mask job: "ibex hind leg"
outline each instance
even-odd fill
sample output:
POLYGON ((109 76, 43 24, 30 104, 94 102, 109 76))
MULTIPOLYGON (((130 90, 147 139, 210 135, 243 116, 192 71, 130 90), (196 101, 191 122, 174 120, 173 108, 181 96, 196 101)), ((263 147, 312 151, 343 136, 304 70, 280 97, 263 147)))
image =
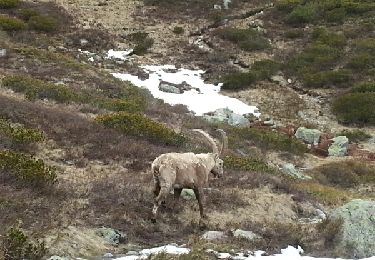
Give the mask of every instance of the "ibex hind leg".
POLYGON ((170 187, 166 186, 167 185, 163 185, 159 187, 161 188, 160 189, 159 193, 155 198, 152 213, 152 222, 155 223, 156 221, 157 213, 159 208, 161 204, 166 198, 169 193, 170 187))

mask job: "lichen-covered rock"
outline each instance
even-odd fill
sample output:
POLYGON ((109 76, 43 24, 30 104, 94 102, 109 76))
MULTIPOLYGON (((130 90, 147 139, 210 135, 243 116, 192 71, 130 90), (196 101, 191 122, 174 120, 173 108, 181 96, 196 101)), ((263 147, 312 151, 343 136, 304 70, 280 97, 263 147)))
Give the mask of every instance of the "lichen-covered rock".
POLYGON ((375 255, 375 201, 369 201, 356 199, 334 210, 331 214, 331 218, 336 219, 343 219, 343 225, 341 230, 337 237, 335 248, 337 251, 344 252, 350 257, 357 258, 363 258, 373 256, 375 255))
POLYGON ((159 89, 164 92, 169 93, 173 93, 178 94, 182 93, 180 89, 177 87, 170 84, 162 83, 159 85, 159 89))
POLYGON ((310 129, 303 127, 299 127, 296 132, 295 134, 296 138, 301 139, 306 143, 311 144, 318 145, 320 139, 321 133, 322 132, 316 129, 310 129))
POLYGON ((235 113, 231 110, 227 108, 220 108, 211 113, 204 115, 204 118, 208 121, 212 123, 221 123, 225 122, 233 126, 242 127, 247 127, 250 125, 250 121, 245 116, 238 114, 235 113))
POLYGON ((228 120, 228 124, 232 125, 233 126, 246 127, 250 126, 250 124, 249 120, 242 115, 234 113, 231 113, 228 120))
POLYGON ((233 232, 233 236, 237 238, 243 238, 249 240, 253 240, 261 238, 260 236, 251 231, 241 230, 242 229, 238 229, 234 231, 233 232))
POLYGON ((300 179, 311 179, 311 177, 303 174, 298 171, 293 164, 289 163, 287 163, 282 166, 282 172, 283 172, 288 175, 295 178, 300 179))
POLYGON ((107 242, 113 245, 117 245, 122 242, 126 240, 126 234, 123 233, 117 230, 110 228, 103 227, 97 229, 96 232, 97 235, 104 238, 107 242))
POLYGON ((194 189, 183 189, 181 193, 181 197, 187 200, 189 200, 196 199, 195 194, 193 190, 194 189))
POLYGON ((219 240, 227 238, 227 234, 226 236, 225 232, 221 231, 209 231, 205 232, 202 236, 202 239, 209 240, 219 240))
POLYGON ((349 143, 349 139, 345 136, 338 136, 334 138, 333 137, 333 142, 328 149, 329 156, 333 156, 342 157, 347 155, 349 143))

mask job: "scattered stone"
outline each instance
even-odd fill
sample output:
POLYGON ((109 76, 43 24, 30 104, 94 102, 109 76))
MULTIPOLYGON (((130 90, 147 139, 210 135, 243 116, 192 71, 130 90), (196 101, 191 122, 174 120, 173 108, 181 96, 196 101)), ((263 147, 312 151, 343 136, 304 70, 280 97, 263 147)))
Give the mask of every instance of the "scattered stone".
POLYGON ((264 120, 263 125, 268 126, 274 126, 275 124, 273 120, 274 119, 270 119, 270 120, 265 121, 264 120))
POLYGON ((275 75, 271 77, 271 80, 279 84, 279 85, 284 87, 288 85, 288 82, 283 76, 279 75, 275 75))
POLYGON ((117 245, 120 243, 125 241, 127 237, 126 238, 126 234, 125 234, 120 231, 111 228, 101 227, 103 228, 98 228, 95 233, 99 236, 104 238, 107 242, 113 245, 117 245))
POLYGON ((205 232, 202 236, 202 239, 209 240, 221 240, 227 238, 227 235, 222 231, 209 231, 205 232))
POLYGON ((221 8, 222 10, 221 5, 214 4, 213 8, 215 9, 213 10, 221 10, 221 8))
POLYGON ((83 48, 85 46, 90 42, 88 40, 84 39, 80 39, 80 44, 83 48))
POLYGON ((322 132, 316 129, 308 129, 304 127, 299 127, 296 132, 295 135, 296 138, 301 139, 305 142, 305 143, 310 144, 318 145, 322 132))
POLYGON ((7 55, 7 50, 5 49, 0 49, 0 58, 6 57, 7 55))
POLYGON ((183 199, 190 200, 196 199, 195 194, 193 190, 194 189, 183 189, 181 193, 181 196, 183 199))
POLYGON ((233 126, 242 127, 246 127, 250 126, 250 121, 244 116, 239 114, 233 113, 233 111, 227 108, 221 108, 216 110, 212 113, 209 113, 203 116, 203 118, 212 123, 220 123, 225 122, 233 126))
POLYGON ((171 93, 180 94, 182 93, 178 87, 177 89, 177 87, 170 84, 164 83, 160 83, 159 87, 159 91, 160 90, 164 92, 171 93))
POLYGON ((67 258, 58 256, 51 256, 51 257, 46 260, 69 260, 67 258))
POLYGON ((293 164, 289 163, 282 165, 282 172, 283 172, 288 175, 295 178, 300 179, 311 179, 311 177, 303 174, 298 171, 293 164))
POLYGON ((338 136, 334 138, 333 137, 333 142, 328 149, 329 156, 333 156, 342 157, 347 155, 349 143, 349 139, 345 136, 338 136))
POLYGON ((375 255, 375 201, 356 199, 334 210, 331 215, 331 218, 336 219, 343 219, 343 224, 342 229, 338 235, 335 248, 338 251, 347 253, 350 258, 363 258, 370 257, 375 255))
POLYGON ((102 256, 105 258, 112 258, 115 256, 111 253, 106 253, 102 256))
POLYGON ((252 240, 259 239, 262 237, 258 235, 251 231, 241 230, 242 229, 238 229, 234 231, 233 232, 233 236, 237 238, 243 238, 248 240, 252 240))

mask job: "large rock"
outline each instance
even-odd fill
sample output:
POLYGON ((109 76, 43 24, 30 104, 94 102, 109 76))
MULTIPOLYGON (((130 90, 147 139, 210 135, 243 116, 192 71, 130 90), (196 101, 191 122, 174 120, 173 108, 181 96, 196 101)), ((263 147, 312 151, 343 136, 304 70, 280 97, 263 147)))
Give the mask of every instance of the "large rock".
POLYGON ((183 189, 181 193, 181 197, 187 200, 197 199, 196 198, 196 197, 193 189, 183 189))
POLYGON ((221 123, 225 122, 233 126, 243 127, 247 127, 250 125, 250 121, 245 116, 238 114, 235 113, 231 110, 227 108, 220 108, 211 113, 206 114, 203 118, 212 123, 221 123))
POLYGON ((298 171, 293 164, 289 163, 287 163, 282 166, 282 172, 283 172, 288 175, 294 178, 301 179, 311 179, 311 177, 303 174, 298 171))
POLYGON ((97 229, 96 232, 97 235, 104 238, 107 242, 113 245, 117 245, 122 242, 126 240, 126 235, 123 233, 117 230, 110 228, 103 227, 97 229))
POLYGON ((341 207, 334 210, 331 215, 331 218, 336 219, 343 219, 343 224, 342 229, 338 235, 335 247, 336 251, 345 252, 349 257, 356 258, 361 258, 370 257, 375 255, 375 201, 369 201, 357 199, 350 202, 341 207))
POLYGON ((316 129, 310 129, 303 127, 299 127, 296 132, 295 134, 296 138, 301 139, 306 143, 311 144, 318 145, 322 132, 316 129))
POLYGON ((234 231, 233 232, 233 236, 237 238, 243 238, 249 240, 253 240, 262 238, 260 236, 251 231, 241 230, 242 229, 238 229, 234 231))
POLYGON ((227 238, 227 234, 226 236, 225 232, 221 231, 209 231, 205 232, 202 236, 202 239, 209 240, 221 240, 227 238))
POLYGON ((159 90, 164 91, 162 92, 170 93, 181 94, 182 92, 179 88, 170 84, 165 83, 161 83, 159 86, 159 90))
POLYGON ((345 136, 338 136, 334 138, 333 137, 333 142, 329 148, 328 149, 329 156, 335 156, 342 157, 347 155, 349 143, 349 139, 345 136))

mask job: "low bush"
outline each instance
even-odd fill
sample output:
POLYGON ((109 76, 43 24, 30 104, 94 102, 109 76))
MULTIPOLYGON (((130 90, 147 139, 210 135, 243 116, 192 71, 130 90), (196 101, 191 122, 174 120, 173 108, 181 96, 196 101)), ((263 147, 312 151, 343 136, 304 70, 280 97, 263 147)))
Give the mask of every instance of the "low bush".
POLYGON ((8 231, 3 238, 2 248, 2 252, 5 260, 17 260, 21 259, 34 260, 38 260, 42 259, 46 255, 47 251, 43 242, 35 242, 37 243, 30 242, 29 238, 25 235, 23 231, 15 227, 11 227, 8 231))
POLYGON ((234 43, 239 46, 242 50, 249 51, 263 50, 271 47, 271 46, 268 40, 264 37, 263 37, 261 33, 254 29, 246 29, 230 28, 226 28, 224 29, 218 30, 218 34, 222 39, 230 41, 234 43))
POLYGON ((308 87, 346 87, 349 85, 352 78, 352 74, 351 71, 344 69, 340 69, 342 70, 331 71, 327 71, 315 73, 307 73, 303 75, 303 81, 305 86, 308 87))
POLYGON ((275 6, 278 10, 285 12, 289 12, 291 11, 298 6, 301 2, 301 0, 277 0, 275 6))
POLYGON ((142 32, 138 32, 129 35, 129 39, 134 43, 137 45, 134 48, 133 53, 137 55, 143 55, 148 52, 148 51, 152 46, 154 42, 154 40, 148 36, 148 33, 142 32))
POLYGON ((29 28, 37 31, 48 32, 52 32, 57 30, 58 28, 58 22, 54 18, 44 15, 34 15, 29 18, 28 21, 29 28))
POLYGON ((20 3, 20 0, 0 0, 0 8, 7 9, 13 8, 17 7, 20 3))
POLYGON ((374 111, 375 97, 375 92, 369 92, 359 93, 353 92, 355 93, 348 93, 338 97, 333 101, 332 108, 333 112, 336 114, 337 118, 340 122, 348 124, 371 125, 375 125, 375 115, 374 111))
POLYGON ((15 31, 23 30, 27 28, 27 26, 22 20, 6 15, 1 15, 0 13, 0 29, 6 31, 10 32, 15 31))
POLYGON ((18 14, 23 20, 28 21, 31 17, 36 16, 40 15, 39 14, 39 12, 33 9, 22 9, 18 11, 18 14))
POLYGON ((351 197, 350 198, 350 193, 344 190, 334 187, 323 185, 318 183, 310 182, 302 182, 294 185, 296 189, 306 193, 312 196, 318 200, 320 202, 326 205, 341 205, 349 201, 351 197))
POLYGON ((275 170, 274 169, 270 167, 267 163, 263 161, 258 158, 248 157, 229 156, 225 156, 227 157, 224 157, 224 167, 228 169, 240 170, 247 171, 255 171, 271 173, 275 170))
POLYGON ((96 120, 100 123, 104 124, 105 126, 117 129, 129 135, 135 136, 147 139, 154 142, 162 143, 168 145, 182 145, 185 141, 185 137, 164 126, 163 124, 156 122, 142 115, 138 114, 133 114, 125 112, 121 112, 117 113, 99 116, 96 120))
POLYGON ((285 34, 284 34, 286 38, 292 39, 303 38, 305 34, 305 33, 303 29, 298 29, 299 28, 295 29, 291 29, 285 32, 285 34))
POLYGON ((372 136, 368 134, 361 130, 357 129, 355 130, 344 130, 336 135, 341 136, 346 136, 349 140, 351 142, 357 143, 359 142, 368 140, 372 136))
POLYGON ((370 81, 372 82, 362 82, 357 84, 352 88, 351 92, 358 93, 374 93, 375 91, 375 81, 370 81))
POLYGON ((287 15, 286 20, 287 23, 296 25, 301 24, 309 23, 314 21, 317 18, 318 14, 318 9, 319 7, 314 3, 308 3, 305 5, 299 5, 297 6, 287 15))
POLYGON ((99 108, 100 107, 113 111, 118 112, 122 111, 125 112, 130 112, 132 113, 137 112, 144 111, 146 106, 145 101, 143 98, 139 97, 130 97, 127 99, 109 99, 111 98, 106 99, 104 98, 93 101, 92 104, 95 105, 99 104, 99 108))
POLYGON ((289 152, 295 154, 300 155, 308 151, 305 145, 297 140, 286 135, 276 132, 268 130, 255 128, 235 128, 230 131, 229 137, 236 146, 242 146, 245 142, 251 143, 258 147, 262 149, 269 150, 275 150, 289 152))
POLYGON ((174 34, 180 35, 184 33, 184 28, 183 27, 175 26, 173 29, 173 33, 176 33, 174 34))
POLYGON ((223 80, 223 84, 222 88, 228 90, 235 90, 248 88, 251 85, 257 81, 262 80, 270 79, 272 75, 273 75, 281 68, 280 64, 274 61, 270 60, 262 60, 254 62, 249 72, 240 72, 229 74, 224 76, 223 80))
POLYGON ((17 180, 17 182, 23 186, 40 188, 43 187, 48 187, 52 185, 57 181, 57 177, 55 169, 46 165, 42 160, 33 158, 33 157, 28 155, 11 151, 6 150, 2 150, 0 153, 0 173, 3 175, 13 177, 17 180))
POLYGON ((6 120, 0 119, 0 136, 3 135, 18 143, 30 143, 42 141, 44 137, 43 133, 38 130, 29 128, 26 128, 20 125, 14 124, 6 120))
POLYGON ((3 80, 3 86, 13 90, 13 91, 25 94, 27 99, 31 100, 40 99, 51 99, 61 103, 72 101, 76 99, 76 95, 67 87, 63 85, 57 85, 36 79, 26 76, 18 75, 13 76, 6 76, 3 80))
POLYGON ((375 68, 375 38, 367 38, 358 41, 354 44, 353 53, 353 54, 347 65, 350 68, 362 74, 365 74, 372 75, 375 68))

